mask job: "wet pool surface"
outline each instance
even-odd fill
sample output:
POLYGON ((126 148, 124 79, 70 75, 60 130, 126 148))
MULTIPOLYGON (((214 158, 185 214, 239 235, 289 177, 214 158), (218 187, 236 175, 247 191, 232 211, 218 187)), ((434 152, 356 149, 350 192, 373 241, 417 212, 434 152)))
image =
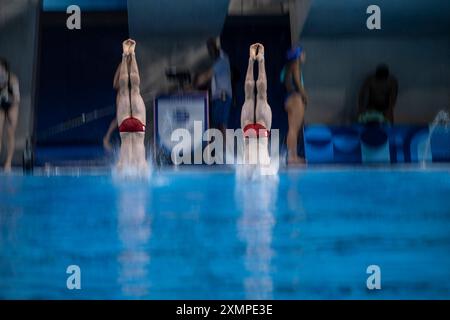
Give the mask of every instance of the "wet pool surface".
POLYGON ((155 173, 150 181, 120 181, 107 174, 74 175, 0 176, 0 299, 389 299, 409 299, 450 298, 450 167, 435 170, 367 169, 350 169, 298 170, 281 172, 278 179, 264 179, 252 182, 239 180, 232 171, 191 171, 155 173), (381 290, 368 290, 366 268, 377 264, 381 270, 381 290), (67 290, 68 265, 78 265, 81 270, 81 290, 67 290))

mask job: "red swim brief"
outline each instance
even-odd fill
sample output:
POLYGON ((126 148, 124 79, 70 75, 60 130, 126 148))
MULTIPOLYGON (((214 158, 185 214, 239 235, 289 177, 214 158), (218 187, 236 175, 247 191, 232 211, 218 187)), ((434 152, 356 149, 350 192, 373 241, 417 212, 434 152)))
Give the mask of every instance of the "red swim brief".
POLYGON ((139 120, 135 118, 131 117, 126 119, 120 124, 119 128, 119 132, 124 133, 143 132, 145 132, 145 125, 139 120))
POLYGON ((269 130, 268 130, 262 125, 258 123, 254 123, 256 124, 248 124, 244 129, 244 137, 268 137, 270 134, 269 130))

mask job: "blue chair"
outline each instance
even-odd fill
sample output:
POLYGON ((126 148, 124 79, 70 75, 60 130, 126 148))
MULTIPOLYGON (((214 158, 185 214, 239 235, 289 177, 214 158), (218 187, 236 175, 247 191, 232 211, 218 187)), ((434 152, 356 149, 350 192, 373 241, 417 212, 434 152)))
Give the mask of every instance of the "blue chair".
POLYGON ((431 137, 430 148, 430 152, 432 156, 432 162, 450 162, 450 129, 443 127, 436 127, 431 137))
POLYGON ((342 127, 334 130, 333 143, 334 163, 348 163, 350 164, 361 163, 362 160, 361 151, 360 132, 356 128, 352 128, 342 127))
POLYGON ((333 147, 332 138, 332 131, 327 127, 322 125, 306 126, 305 128, 304 137, 305 153, 306 159, 308 163, 314 163, 319 164, 328 163, 332 163, 334 159, 333 147))
POLYGON ((408 161, 409 157, 408 157, 405 149, 406 145, 406 140, 409 133, 411 129, 410 126, 397 126, 388 128, 389 141, 390 147, 391 163, 404 163, 408 161))
POLYGON ((388 135, 387 131, 382 127, 378 125, 374 125, 372 126, 366 126, 363 130, 361 137, 361 141, 362 163, 390 163, 390 151, 388 135))

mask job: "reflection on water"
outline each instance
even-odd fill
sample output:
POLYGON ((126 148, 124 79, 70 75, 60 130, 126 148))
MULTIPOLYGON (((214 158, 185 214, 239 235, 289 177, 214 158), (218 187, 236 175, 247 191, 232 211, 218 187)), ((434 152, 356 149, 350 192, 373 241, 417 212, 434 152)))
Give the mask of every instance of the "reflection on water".
POLYGON ((244 263, 247 275, 243 280, 246 295, 245 299, 273 299, 273 288, 272 269, 271 262, 274 254, 272 246, 273 232, 273 228, 275 224, 274 212, 277 194, 278 180, 273 177, 265 177, 256 181, 242 179, 237 181, 235 192, 235 202, 241 205, 242 214, 237 222, 238 234, 239 239, 245 243, 246 247, 244 263))
POLYGON ((149 294, 150 287, 148 269, 150 262, 150 256, 147 247, 152 234, 151 225, 151 217, 146 213, 148 197, 144 183, 141 185, 121 186, 118 190, 118 202, 117 206, 118 210, 118 237, 121 243, 121 249, 118 254, 119 274, 118 281, 124 296, 132 298, 143 298, 149 294))

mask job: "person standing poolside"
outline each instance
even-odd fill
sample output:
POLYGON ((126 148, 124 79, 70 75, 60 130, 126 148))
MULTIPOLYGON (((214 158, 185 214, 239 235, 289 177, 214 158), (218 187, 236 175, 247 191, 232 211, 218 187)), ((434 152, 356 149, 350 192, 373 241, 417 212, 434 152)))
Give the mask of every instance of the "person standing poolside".
POLYGON ((147 170, 147 166, 144 139, 145 139, 146 121, 146 111, 145 104, 140 94, 140 78, 135 53, 136 41, 129 39, 123 42, 123 55, 119 75, 119 88, 117 98, 117 118, 121 140, 121 145, 118 166, 119 171, 123 169, 130 168, 136 169, 143 173, 147 170))
POLYGON ((17 126, 20 100, 19 81, 17 77, 10 71, 9 66, 6 60, 0 57, 0 154, 1 151, 4 127, 6 123, 7 149, 7 154, 4 169, 5 172, 10 172, 15 149, 15 133, 17 126))
POLYGON ((304 123, 304 115, 308 99, 307 95, 304 88, 302 69, 302 65, 306 59, 306 55, 304 49, 300 46, 292 49, 287 52, 287 62, 281 74, 281 80, 284 85, 286 92, 285 109, 288 114, 288 134, 287 139, 288 155, 287 164, 301 164, 306 161, 298 156, 297 151, 298 137, 304 123))
POLYGON ((221 130, 224 137, 228 124, 229 115, 232 102, 232 96, 231 73, 230 64, 228 56, 217 44, 215 39, 211 38, 207 41, 207 47, 209 55, 214 62, 213 67, 198 76, 196 86, 198 87, 204 85, 210 81, 211 83, 211 97, 212 101, 211 106, 211 111, 212 127, 221 130))

